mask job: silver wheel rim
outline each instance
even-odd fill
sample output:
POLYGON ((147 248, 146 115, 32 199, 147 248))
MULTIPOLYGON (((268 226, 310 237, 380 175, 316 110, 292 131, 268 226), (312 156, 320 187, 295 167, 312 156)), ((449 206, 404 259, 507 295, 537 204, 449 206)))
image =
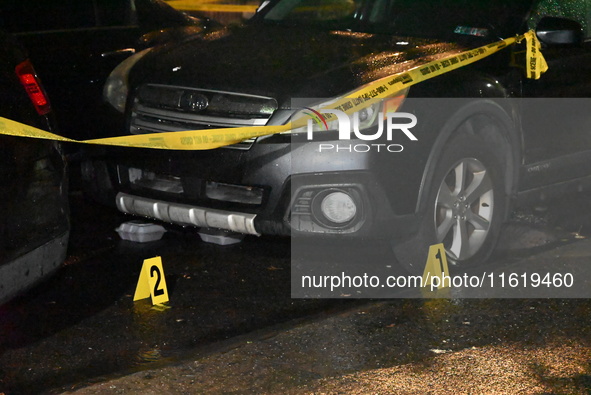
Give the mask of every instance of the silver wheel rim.
POLYGON ((492 180, 487 169, 479 160, 472 158, 465 158, 458 162, 448 171, 439 188, 435 205, 435 231, 438 242, 443 243, 449 256, 453 260, 465 260, 475 255, 480 249, 484 243, 490 230, 494 206, 494 194, 492 180))

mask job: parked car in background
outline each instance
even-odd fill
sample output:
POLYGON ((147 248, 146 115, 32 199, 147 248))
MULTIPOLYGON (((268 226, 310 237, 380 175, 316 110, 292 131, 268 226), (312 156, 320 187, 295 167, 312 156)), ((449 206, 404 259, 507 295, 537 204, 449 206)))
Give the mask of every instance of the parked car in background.
MULTIPOLYGON (((366 144, 365 139, 340 140, 336 128, 312 134, 312 141, 305 130, 254 138, 235 145, 208 151, 172 151, 114 148, 84 165, 84 175, 90 191, 116 205, 121 211, 173 223, 259 235, 272 234, 350 239, 351 244, 370 236, 388 239, 398 260, 411 272, 422 273, 430 244, 443 243, 451 263, 465 267, 485 261, 493 249, 502 225, 513 203, 586 188, 591 184, 591 139, 585 126, 589 122, 586 98, 591 96, 590 2, 577 0, 562 3, 550 0, 452 1, 406 0, 272 0, 264 3, 250 23, 143 53, 126 74, 118 76, 121 89, 109 91, 107 99, 127 116, 128 126, 121 134, 137 134, 243 126, 284 124, 303 109, 345 95, 375 80, 535 29, 551 69, 538 80, 529 80, 518 65, 523 44, 398 92, 387 109, 414 115, 418 122, 412 130, 416 142, 399 132, 391 141, 384 135, 371 143, 398 144, 404 149, 394 152, 376 147, 351 148, 351 144, 366 144), (538 101, 534 98, 581 99, 567 102, 538 101)), ((385 124, 383 104, 377 103, 358 113, 364 135, 373 135, 385 124)))
MULTIPOLYGON (((0 135, 0 304, 4 302, 56 271, 65 260, 70 227, 67 190, 66 165, 60 145, 56 142, 0 135)), ((23 49, 8 35, 0 30, 0 117, 9 119, 51 132, 57 133, 51 106, 33 66, 23 49)), ((8 127, 0 119, 1 128, 8 127)))
POLYGON ((160 0, 1 0, 0 5, 0 28, 14 34, 29 52, 31 59, 43 79, 48 93, 52 99, 54 108, 62 133, 70 138, 83 139, 108 134, 115 123, 105 123, 110 118, 105 116, 102 100, 102 88, 106 78, 115 66, 132 54, 142 49, 185 34, 200 32, 213 22, 187 15, 170 7, 160 0))

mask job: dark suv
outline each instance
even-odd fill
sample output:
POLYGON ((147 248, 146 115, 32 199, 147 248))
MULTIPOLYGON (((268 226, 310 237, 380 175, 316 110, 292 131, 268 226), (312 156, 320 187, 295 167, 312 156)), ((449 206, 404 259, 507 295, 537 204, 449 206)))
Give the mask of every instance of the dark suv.
MULTIPOLYGON (((65 161, 59 144, 54 142, 8 136, 2 135, 0 148, 0 304, 56 271, 65 260, 69 233, 69 217, 65 161)), ((0 117, 12 120, 56 133, 51 106, 32 65, 21 48, 11 37, 0 31, 0 117)), ((15 127, 8 122, 0 120, 0 129, 11 129, 15 127)))
POLYGON ((212 151, 107 150, 108 158, 98 158, 85 164, 85 178, 94 194, 114 200, 121 211, 183 225, 222 229, 254 235, 269 234, 350 238, 380 237, 389 240, 399 261, 415 273, 423 269, 428 246, 443 241, 451 261, 458 265, 485 261, 491 252, 511 204, 518 199, 538 198, 588 186, 591 172, 591 140, 583 125, 589 125, 587 97, 591 94, 590 2, 581 0, 560 3, 554 1, 390 0, 276 0, 263 3, 255 17, 244 26, 229 28, 158 48, 138 57, 130 72, 119 77, 120 91, 112 90, 106 99, 116 104, 126 98, 127 133, 137 134, 247 126, 284 124, 302 111, 313 111, 319 104, 347 95, 370 82, 536 29, 550 70, 538 80, 525 78, 524 42, 473 63, 393 94, 384 104, 376 103, 356 115, 364 136, 342 141, 336 129, 327 123, 322 132, 309 134, 310 128, 257 138, 212 151), (386 110, 400 112, 413 131, 366 141, 384 127, 386 110))

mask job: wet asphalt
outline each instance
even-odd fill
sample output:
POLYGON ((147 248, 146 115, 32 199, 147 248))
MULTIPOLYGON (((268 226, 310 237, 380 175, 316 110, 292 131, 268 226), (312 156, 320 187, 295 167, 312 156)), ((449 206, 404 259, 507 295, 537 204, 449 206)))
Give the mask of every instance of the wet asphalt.
POLYGON ((171 227, 160 241, 142 244, 121 240, 115 230, 123 222, 133 219, 108 208, 89 203, 80 193, 72 197, 72 232, 68 257, 64 266, 53 278, 0 308, 0 391, 9 394, 53 393, 112 374, 142 369, 152 363, 172 360, 195 348, 267 326, 340 306, 350 301, 292 300, 290 295, 289 240, 248 238, 239 245, 224 247, 203 243, 194 231, 171 227), (161 255, 170 301, 165 311, 154 309, 149 299, 133 302, 133 296, 143 260, 161 255))
MULTIPOLYGON (((485 345, 503 345, 524 341, 536 344, 555 340, 556 334, 590 343, 588 324, 590 307, 588 300, 540 300, 518 299, 507 302, 499 299, 467 300, 447 308, 431 309, 428 300, 405 299, 388 302, 342 299, 337 300, 295 299, 290 298, 290 240, 278 238, 247 238, 240 244, 225 247, 203 243, 193 230, 170 227, 161 241, 142 244, 121 240, 115 230, 119 224, 132 218, 90 202, 76 191, 72 195, 72 233, 68 258, 64 266, 54 277, 0 308, 0 393, 13 394, 59 393, 80 388, 115 377, 177 363, 206 350, 215 350, 251 333, 269 330, 277 334, 322 317, 337 317, 348 311, 367 308, 366 324, 359 324, 355 335, 375 340, 376 344, 363 343, 373 351, 359 364, 356 356, 326 350, 321 353, 335 365, 318 375, 313 367, 302 373, 304 384, 333 372, 353 372, 360 367, 420 362, 432 357, 433 349, 456 350, 485 345), (162 256, 170 300, 165 309, 154 308, 148 300, 132 301, 143 259, 162 256), (404 331, 386 338, 375 338, 375 324, 380 328, 403 327, 404 331), (385 347, 397 350, 382 355, 378 351, 385 347)), ((568 201, 517 210, 503 236, 494 261, 503 265, 586 241, 591 232, 591 198, 579 195, 568 201)), ((325 341, 339 342, 339 330, 326 325, 325 341)), ((266 393, 280 390, 267 380, 266 393)), ((577 388, 586 388, 585 375, 577 388)), ((257 356, 265 360, 264 350, 257 356)))
POLYGON ((469 394, 588 394, 591 390, 591 348, 588 321, 580 318, 589 316, 590 306, 588 300, 424 299, 399 299, 366 305, 319 317, 308 322, 276 327, 236 338, 211 350, 201 350, 178 362, 107 380, 67 392, 82 395, 99 393, 110 394, 139 393, 214 394, 469 394))

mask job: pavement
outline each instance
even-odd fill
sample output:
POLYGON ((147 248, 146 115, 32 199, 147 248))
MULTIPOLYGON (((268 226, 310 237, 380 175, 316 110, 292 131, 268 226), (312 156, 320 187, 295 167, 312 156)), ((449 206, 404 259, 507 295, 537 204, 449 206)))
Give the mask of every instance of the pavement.
POLYGON ((401 298, 367 302, 337 313, 327 313, 254 332, 197 350, 179 360, 162 362, 147 369, 120 376, 100 377, 95 382, 79 384, 63 392, 69 394, 112 394, 131 393, 154 394, 220 393, 229 394, 584 394, 591 393, 591 301, 585 293, 591 277, 591 240, 582 239, 566 244, 557 243, 538 252, 513 261, 494 272, 494 276, 527 273, 575 273, 576 293, 532 295, 506 292, 498 287, 484 299, 467 289, 456 289, 442 297, 426 298, 401 298))

